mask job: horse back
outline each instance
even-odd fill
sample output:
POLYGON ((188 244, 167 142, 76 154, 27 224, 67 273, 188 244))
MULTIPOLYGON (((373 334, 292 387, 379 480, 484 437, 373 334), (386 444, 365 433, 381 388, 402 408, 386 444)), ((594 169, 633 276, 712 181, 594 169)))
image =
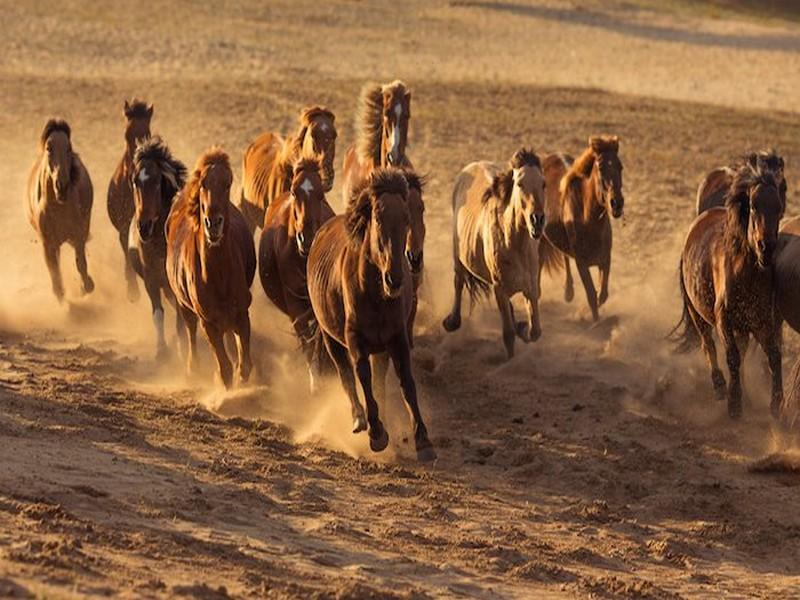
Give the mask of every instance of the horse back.
POLYGON ((733 171, 727 167, 720 167, 709 172, 700 184, 698 188, 696 200, 696 210, 698 215, 713 207, 722 207, 725 203, 725 196, 733 183, 733 171))
POLYGON ((119 162, 109 182, 107 194, 107 212, 111 222, 117 231, 121 231, 129 225, 135 211, 132 189, 129 174, 132 169, 132 160, 126 150, 119 162))
POLYGON ((795 331, 800 332, 800 217, 795 217, 784 222, 780 230, 775 262, 776 298, 780 315, 795 331))
POLYGON ((342 189, 342 196, 345 207, 348 202, 353 190, 368 177, 371 169, 369 164, 362 162, 358 154, 355 144, 351 144, 346 150, 343 162, 342 189))
MULTIPOLYGON (((247 148, 243 153, 242 196, 243 205, 248 204, 258 210, 261 217, 269 204, 269 182, 273 166, 282 147, 284 142, 283 138, 279 134, 271 132, 263 132, 247 148)), ((262 217, 262 222, 253 224, 259 226, 263 224, 262 217)), ((243 206, 243 211, 248 212, 247 208, 243 206)))
POLYGON ((697 217, 689 228, 681 257, 681 273, 688 296, 698 313, 709 323, 714 323, 716 298, 720 291, 722 271, 724 267, 724 253, 723 240, 726 217, 726 209, 717 207, 713 207, 697 217))
POLYGON ((343 284, 346 279, 356 282, 358 275, 356 270, 346 270, 344 256, 348 249, 349 241, 345 223, 346 217, 341 214, 330 219, 316 232, 307 261, 307 282, 309 299, 320 327, 329 335, 345 346, 344 329, 346 317, 343 284))

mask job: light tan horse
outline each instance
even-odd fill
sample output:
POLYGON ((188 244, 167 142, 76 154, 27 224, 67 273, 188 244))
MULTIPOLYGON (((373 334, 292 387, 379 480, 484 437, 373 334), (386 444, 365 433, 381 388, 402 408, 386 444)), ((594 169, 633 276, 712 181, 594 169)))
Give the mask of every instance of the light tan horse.
POLYGON ((725 378, 718 365, 713 334, 715 327, 724 347, 730 377, 727 396, 729 416, 739 418, 742 413, 742 392, 740 376, 741 357, 751 334, 767 354, 772 378, 771 414, 778 419, 783 409, 780 318, 775 302, 776 287, 773 266, 778 239, 778 227, 782 208, 779 187, 772 173, 761 166, 745 163, 738 168, 727 196, 725 208, 714 207, 700 214, 691 225, 681 257, 680 270, 680 284, 683 300, 683 315, 673 333, 683 328, 677 339, 681 351, 701 345, 708 359, 714 391, 719 398, 724 397, 725 378))
MULTIPOLYGON (((720 207, 724 206, 725 197, 732 184, 737 165, 720 167, 714 169, 705 176, 698 188, 696 202, 696 210, 698 215, 712 207, 720 207)), ((785 209, 787 186, 784 171, 784 159, 773 150, 763 150, 756 152, 752 152, 744 157, 741 161, 755 166, 760 163, 764 168, 772 172, 778 183, 782 201, 785 209)))
POLYGON ((153 105, 136 99, 125 101, 123 113, 125 120, 125 150, 109 183, 107 197, 107 209, 110 220, 116 230, 125 258, 124 268, 127 285, 127 293, 129 301, 136 301, 140 295, 136 276, 129 259, 128 248, 130 224, 135 212, 131 174, 133 170, 133 158, 137 142, 150 137, 150 124, 153 113, 153 105))
POLYGON ((540 247, 540 253, 552 254, 551 245, 564 254, 563 262, 566 269, 565 300, 569 303, 575 294, 569 259, 573 258, 585 290, 593 321, 599 318, 598 308, 608 299, 612 241, 612 229, 609 214, 617 219, 623 215, 624 199, 622 192, 622 164, 618 155, 619 141, 617 136, 594 136, 589 138, 588 147, 572 165, 564 154, 549 155, 543 162, 547 193, 545 238, 540 247), (600 272, 600 292, 598 296, 589 268, 596 265, 600 272))
POLYGON ((28 177, 26 211, 29 222, 37 233, 43 246, 45 259, 50 274, 53 292, 60 303, 64 298, 64 290, 59 261, 61 245, 66 242, 73 246, 75 251, 76 265, 82 281, 82 290, 85 295, 93 291, 94 283, 88 272, 85 249, 89 235, 93 195, 93 189, 89 174, 72 145, 70 128, 66 121, 51 118, 46 124, 40 136, 39 152, 28 177))
POLYGON ((167 276, 187 327, 189 336, 187 364, 191 373, 196 352, 196 327, 199 320, 217 359, 220 378, 227 389, 232 385, 233 371, 223 340, 225 334, 232 331, 236 338, 238 354, 238 373, 240 381, 246 381, 251 371, 249 306, 252 300, 250 291, 256 268, 256 257, 253 239, 240 212, 230 201, 230 190, 233 178, 228 156, 219 148, 213 148, 200 156, 189 180, 172 206, 166 224, 167 245, 166 262, 167 276))
POLYGON ((472 300, 493 290, 502 321, 503 339, 508 357, 513 357, 515 336, 519 336, 525 343, 537 340, 541 334, 539 308, 539 240, 545 224, 545 202, 544 179, 539 157, 532 151, 523 148, 516 152, 505 169, 497 163, 475 162, 465 167, 456 178, 452 199, 453 217, 454 300, 451 312, 442 324, 449 333, 461 326, 461 307, 463 288, 467 287, 472 300), (511 296, 521 292, 525 299, 527 318, 524 322, 515 322, 511 296))
POLYGON ((325 193, 331 190, 334 182, 334 163, 337 134, 334 114, 324 107, 314 106, 303 110, 299 117, 299 129, 295 135, 285 139, 275 132, 265 132, 258 136, 245 151, 243 157, 243 175, 240 208, 252 233, 259 227, 263 226, 267 208, 272 201, 289 190, 292 179, 292 167, 296 161, 303 157, 315 158, 322 166, 322 181, 325 193))

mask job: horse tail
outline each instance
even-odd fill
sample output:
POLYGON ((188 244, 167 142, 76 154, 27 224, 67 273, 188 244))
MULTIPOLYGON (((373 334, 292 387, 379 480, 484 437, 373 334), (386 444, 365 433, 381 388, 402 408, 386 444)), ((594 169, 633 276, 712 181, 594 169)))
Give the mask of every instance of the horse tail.
POLYGON ((699 335, 691 316, 689 308, 689 304, 690 300, 687 293, 683 275, 683 258, 681 258, 679 269, 679 282, 683 305, 681 318, 668 335, 667 338, 675 344, 675 351, 679 353, 686 353, 695 349, 700 346, 700 340, 699 335))
POLYGON ((540 270, 544 270, 549 275, 553 275, 559 272, 563 269, 564 263, 562 252, 555 247, 550 240, 543 236, 540 241, 538 250, 539 258, 540 270))
POLYGON ((462 267, 464 274, 464 280, 470 299, 471 305, 474 305, 478 303, 483 299, 487 298, 491 289, 491 285, 470 272, 464 267, 462 267))

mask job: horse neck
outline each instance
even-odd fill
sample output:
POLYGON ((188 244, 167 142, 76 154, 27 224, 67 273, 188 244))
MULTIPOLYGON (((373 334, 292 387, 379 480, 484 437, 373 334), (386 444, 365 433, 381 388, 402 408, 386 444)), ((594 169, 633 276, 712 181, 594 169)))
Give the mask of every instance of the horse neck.
MULTIPOLYGON (((56 198, 56 193, 49 166, 45 157, 43 155, 41 166, 39 170, 39 184, 41 192, 40 197, 40 201, 44 204, 51 202, 55 202, 56 198)), ((71 176, 69 185, 72 185, 71 176)))
POLYGON ((515 185, 508 203, 506 207, 502 210, 500 221, 506 245, 510 246, 515 238, 519 235, 523 233, 527 235, 525 220, 521 205, 521 201, 519 195, 519 188, 515 185))

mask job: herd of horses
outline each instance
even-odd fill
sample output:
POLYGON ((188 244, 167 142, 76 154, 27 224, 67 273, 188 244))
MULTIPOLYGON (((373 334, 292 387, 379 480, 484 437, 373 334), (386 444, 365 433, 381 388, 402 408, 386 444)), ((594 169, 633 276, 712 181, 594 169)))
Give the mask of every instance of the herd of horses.
MULTIPOLYGON (((418 294, 424 270, 424 177, 416 171, 406 152, 412 95, 403 81, 384 85, 368 84, 359 97, 357 142, 346 151, 343 163, 344 214, 336 215, 326 198, 334 183, 337 132, 334 113, 320 105, 302 110, 295 135, 264 132, 244 150, 241 198, 236 206, 231 200, 233 173, 228 155, 216 146, 201 154, 191 173, 150 128, 154 106, 138 100, 124 102, 126 148, 108 187, 108 214, 123 251, 128 298, 138 299, 140 278, 151 301, 159 357, 166 351, 163 298, 175 307, 177 335, 190 372, 194 369, 198 322, 212 347, 224 386, 247 380, 251 372, 249 307, 256 270, 267 298, 290 319, 309 369, 312 391, 317 376, 335 369, 351 404, 354 432, 366 431, 373 451, 386 449, 389 437, 379 415, 390 360, 412 419, 417 456, 422 462, 436 459, 419 406, 411 361, 418 294), (236 339, 236 376, 224 342, 229 335, 236 339), (359 399, 355 379, 361 386, 364 404, 359 399), (253 234, 261 228, 258 249, 253 234)), ((468 164, 456 177, 452 195, 454 291, 453 308, 441 324, 449 332, 460 328, 463 289, 474 299, 493 293, 499 310, 506 354, 512 358, 516 337, 529 344, 542 336, 539 308, 541 273, 565 271, 565 301, 575 296, 570 262, 574 260, 594 322, 609 294, 613 219, 621 217, 625 208, 618 137, 593 135, 577 160, 561 152, 544 156, 522 147, 504 164, 482 161, 468 164), (511 296, 523 295, 526 317, 516 322, 511 296), (589 270, 600 269, 599 294, 589 270)), ((726 382, 717 362, 713 331, 724 346, 729 373, 728 406, 731 417, 741 416, 740 357, 751 335, 766 351, 772 375, 772 410, 777 418, 782 412, 781 324, 800 327, 800 234, 800 220, 788 221, 778 235, 787 195, 783 160, 773 152, 757 152, 707 175, 698 192, 698 216, 690 228, 679 266, 684 315, 674 333, 682 350, 701 345, 708 358, 714 391, 724 397, 726 382)), ((58 251, 65 242, 73 245, 84 294, 94 290, 85 255, 93 198, 90 175, 72 146, 69 124, 53 118, 45 125, 29 180, 27 204, 29 220, 41 239, 56 298, 64 298, 58 251)))

